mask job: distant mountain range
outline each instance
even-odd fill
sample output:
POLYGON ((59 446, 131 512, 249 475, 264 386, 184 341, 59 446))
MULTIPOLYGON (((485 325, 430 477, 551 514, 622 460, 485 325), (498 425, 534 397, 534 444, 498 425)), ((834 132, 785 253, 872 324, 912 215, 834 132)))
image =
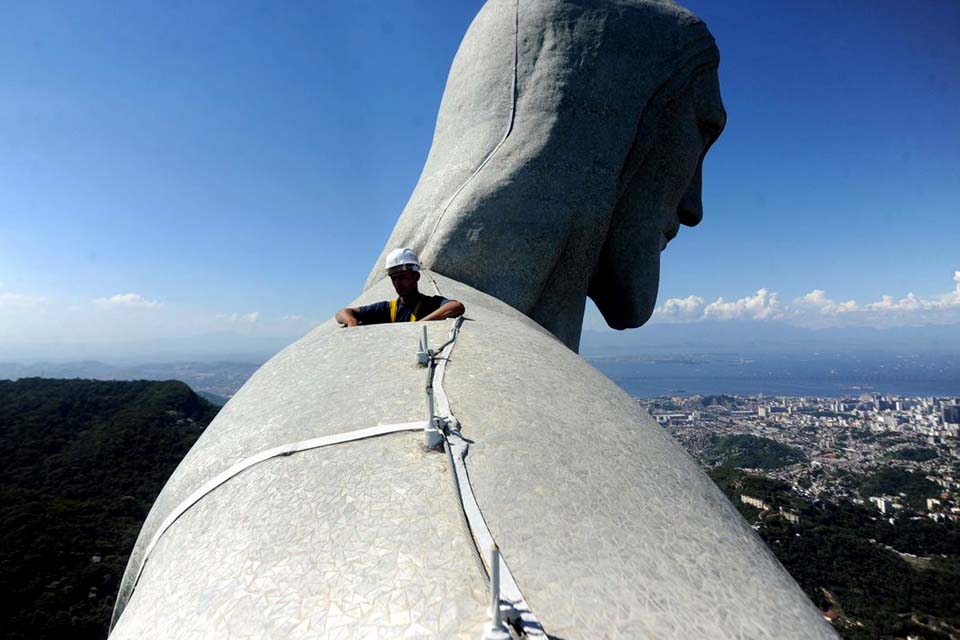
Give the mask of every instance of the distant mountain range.
POLYGON ((679 352, 688 351, 711 351, 727 349, 749 352, 776 352, 805 351, 812 348, 830 351, 859 350, 906 354, 927 352, 944 353, 948 351, 960 354, 960 325, 941 325, 905 326, 880 329, 865 327, 854 327, 810 329, 779 322, 741 321, 705 321, 694 323, 654 323, 630 331, 596 330, 584 330, 581 343, 581 352, 585 354, 624 351, 635 349, 661 349, 679 352))
POLYGON ((219 406, 223 405, 259 367, 261 363, 220 361, 202 362, 181 362, 134 364, 110 364, 95 360, 21 363, 17 362, 0 362, 0 379, 14 379, 30 377, 73 378, 100 380, 181 380, 208 400, 219 406))
MULTIPOLYGON (((767 352, 803 351, 812 348, 827 350, 847 350, 852 349, 906 353, 949 351, 960 355, 960 324, 911 326, 884 328, 855 327, 811 329, 776 321, 711 320, 691 323, 654 322, 633 330, 585 329, 582 334, 581 351, 584 355, 657 349, 672 351, 676 353, 727 350, 767 352)), ((194 336, 158 338, 153 340, 135 341, 114 340, 109 342, 77 344, 49 343, 25 344, 0 344, 0 362, 32 363, 42 361, 49 363, 96 361, 134 365, 139 363, 230 362, 263 363, 285 347, 298 339, 297 335, 275 336, 240 335, 232 332, 219 332, 194 336)))
POLYGON ((117 363, 161 362, 168 363, 191 361, 218 361, 263 362, 298 339, 300 335, 274 336, 253 336, 224 331, 184 337, 165 337, 148 340, 127 341, 120 339, 100 342, 78 343, 23 343, 5 344, 0 340, 0 361, 15 362, 27 362, 40 361, 55 362, 96 360, 117 363))
MULTIPOLYGON (((843 396, 866 390, 913 395, 960 396, 960 326, 954 325, 878 329, 862 328, 806 329, 778 322, 713 321, 683 324, 654 323, 633 331, 585 330, 580 353, 629 393, 641 398, 664 394, 716 393, 843 396)), ((265 340, 245 356, 230 355, 225 342, 208 337, 212 342, 178 344, 176 349, 167 344, 138 344, 143 359, 69 359, 64 353, 46 358, 11 358, 0 351, 0 379, 14 379, 32 376, 108 380, 181 380, 216 405, 223 405, 270 356, 285 345, 280 339, 265 340), (194 360, 167 359, 172 353, 197 353, 194 360)))

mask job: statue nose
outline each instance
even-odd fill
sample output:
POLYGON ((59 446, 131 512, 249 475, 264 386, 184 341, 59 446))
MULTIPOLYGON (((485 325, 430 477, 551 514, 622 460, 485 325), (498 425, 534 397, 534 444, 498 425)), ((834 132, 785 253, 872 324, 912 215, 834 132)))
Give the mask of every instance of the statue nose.
POLYGON ((702 171, 702 155, 697 169, 678 206, 677 215, 681 224, 692 227, 700 223, 703 217, 703 209, 701 195, 702 171))

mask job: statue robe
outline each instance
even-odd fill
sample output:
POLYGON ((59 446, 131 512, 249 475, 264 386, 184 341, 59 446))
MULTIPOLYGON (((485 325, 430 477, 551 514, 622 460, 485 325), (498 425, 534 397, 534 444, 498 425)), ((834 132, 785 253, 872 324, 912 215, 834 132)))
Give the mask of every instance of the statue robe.
MULTIPOLYGON (((238 461, 278 445, 376 425, 426 420, 425 370, 415 365, 421 324, 409 323, 342 328, 330 321, 275 356, 254 375, 220 412, 169 480, 148 517, 130 560, 116 608, 112 638, 245 637, 480 637, 489 599, 472 540, 465 530, 446 455, 424 449, 420 433, 396 433, 273 458, 245 470, 208 494, 167 529, 153 550, 134 591, 133 584, 147 544, 169 512, 205 482, 238 461)), ((425 271, 420 289, 464 302, 468 313, 446 367, 443 384, 453 413, 471 443, 466 463, 475 499, 523 594, 549 635, 566 638, 835 638, 830 626, 745 521, 698 466, 632 398, 534 322, 498 300, 455 281, 425 271)), ((390 281, 385 279, 368 289, 353 305, 390 297, 390 281)), ((427 323, 431 347, 446 341, 452 321, 427 323)))

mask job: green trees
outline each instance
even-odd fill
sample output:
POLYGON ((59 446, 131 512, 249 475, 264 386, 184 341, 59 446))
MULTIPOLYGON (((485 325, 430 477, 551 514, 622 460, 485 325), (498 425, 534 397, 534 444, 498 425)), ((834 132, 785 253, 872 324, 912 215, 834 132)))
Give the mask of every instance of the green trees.
POLYGON ((34 378, 0 382, 0 593, 0 625, 6 638, 104 638, 119 581, 144 517, 169 475, 218 410, 180 382, 56 380, 34 378))
POLYGON ((769 439, 748 434, 734 434, 715 437, 705 456, 708 462, 741 468, 768 469, 778 468, 807 460, 800 450, 769 439))
POLYGON ((863 479, 860 484, 860 492, 864 497, 887 495, 891 496, 906 495, 902 500, 905 505, 915 511, 926 512, 926 499, 939 496, 940 490, 939 486, 926 478, 923 474, 915 473, 900 468, 886 467, 880 469, 875 473, 863 479))
POLYGON ((938 457, 936 449, 920 447, 914 448, 903 448, 891 453, 888 458, 910 461, 919 462, 929 461, 938 457))
MULTIPOLYGON (((935 523, 925 518, 912 519, 906 514, 892 525, 875 510, 849 503, 808 503, 792 494, 784 483, 721 465, 709 474, 751 523, 756 520, 758 511, 740 508, 739 493, 746 493, 799 512, 801 521, 797 525, 775 516, 763 520, 758 532, 779 560, 812 600, 824 610, 831 610, 837 617, 835 624, 843 637, 859 640, 913 636, 924 638, 947 638, 944 627, 960 628, 960 601, 957 597, 960 574, 960 526, 954 523, 935 523), (934 559, 920 560, 903 555, 907 553, 934 559)), ((886 488, 911 486, 917 479, 882 473, 868 480, 886 488)))

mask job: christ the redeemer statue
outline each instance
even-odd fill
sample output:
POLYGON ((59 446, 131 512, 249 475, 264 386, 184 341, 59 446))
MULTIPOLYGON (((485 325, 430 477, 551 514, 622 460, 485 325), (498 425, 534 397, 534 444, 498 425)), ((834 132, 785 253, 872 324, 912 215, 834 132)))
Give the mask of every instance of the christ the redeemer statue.
MULTIPOLYGON (((431 150, 417 186, 383 252, 408 247, 422 260, 422 291, 464 303, 466 318, 347 327, 331 320, 272 358, 231 399, 175 471, 149 514, 128 565, 114 614, 113 638, 239 637, 336 638, 797 638, 836 637, 820 614, 755 533, 699 467, 637 403, 576 354, 586 297, 590 296, 614 328, 638 327, 649 318, 656 300, 660 252, 681 226, 700 221, 700 164, 726 122, 717 81, 718 52, 709 31, 693 14, 667 0, 489 0, 471 24, 451 68, 431 150)), ((380 257, 355 308, 395 294, 380 257)))

